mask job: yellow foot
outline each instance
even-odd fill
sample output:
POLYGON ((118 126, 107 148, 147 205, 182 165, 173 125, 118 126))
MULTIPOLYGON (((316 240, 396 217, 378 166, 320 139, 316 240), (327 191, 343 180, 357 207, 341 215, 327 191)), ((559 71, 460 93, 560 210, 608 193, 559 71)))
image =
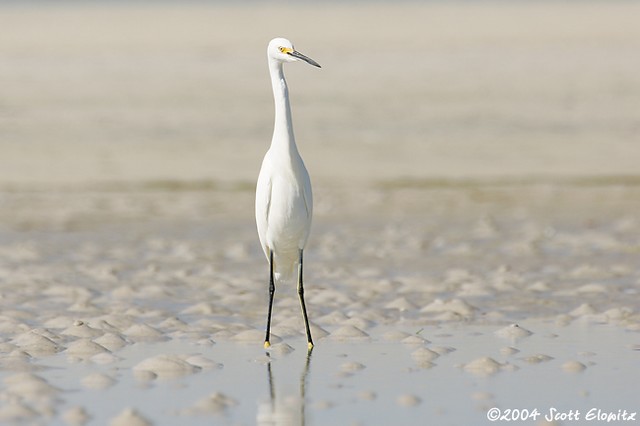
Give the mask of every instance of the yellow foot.
POLYGON ((314 345, 312 342, 308 342, 308 349, 309 351, 313 349, 314 345))
POLYGON ((264 344, 264 348, 266 349, 270 348, 271 345, 269 341, 265 341, 264 344))

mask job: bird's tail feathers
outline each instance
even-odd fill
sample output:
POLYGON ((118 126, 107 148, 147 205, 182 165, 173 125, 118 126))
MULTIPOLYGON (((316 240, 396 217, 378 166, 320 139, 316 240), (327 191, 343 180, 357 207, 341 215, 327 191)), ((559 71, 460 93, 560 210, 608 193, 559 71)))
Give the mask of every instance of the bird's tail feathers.
POLYGON ((296 271, 295 265, 293 265, 289 268, 279 268, 281 269, 276 268, 274 272, 274 277, 277 282, 289 282, 293 280, 295 276, 295 269, 296 271))
POLYGON ((279 262, 276 258, 274 272, 274 277, 276 281, 290 282, 295 279, 297 273, 298 261, 290 262, 279 262))

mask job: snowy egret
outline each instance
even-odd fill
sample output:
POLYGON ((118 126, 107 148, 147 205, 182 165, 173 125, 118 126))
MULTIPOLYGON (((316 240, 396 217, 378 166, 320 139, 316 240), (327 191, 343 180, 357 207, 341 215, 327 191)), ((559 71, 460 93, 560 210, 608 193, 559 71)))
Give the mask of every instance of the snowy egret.
POLYGON ((255 209, 257 228, 261 244, 269 264, 269 304, 264 348, 270 347, 270 336, 271 318, 276 282, 290 278, 297 265, 297 289, 303 316, 309 349, 313 348, 313 343, 304 299, 303 276, 303 253, 310 230, 313 206, 311 185, 308 173, 295 143, 287 85, 283 70, 283 63, 302 60, 316 67, 321 68, 318 63, 296 51, 289 40, 282 38, 275 38, 268 44, 267 55, 275 105, 275 121, 273 135, 270 147, 264 157, 257 183, 255 209))

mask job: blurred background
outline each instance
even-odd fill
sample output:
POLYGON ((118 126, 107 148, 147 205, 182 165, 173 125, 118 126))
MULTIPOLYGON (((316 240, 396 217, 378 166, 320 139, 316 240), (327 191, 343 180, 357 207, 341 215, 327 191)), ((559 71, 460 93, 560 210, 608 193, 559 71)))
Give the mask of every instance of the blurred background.
POLYGON ((252 189, 272 135, 273 109, 265 52, 268 41, 277 35, 291 38, 297 49, 321 63, 321 70, 296 63, 287 67, 298 144, 316 186, 417 185, 461 181, 576 181, 639 183, 640 145, 640 3, 628 1, 550 2, 543 1, 282 3, 258 2, 100 2, 2 2, 0 11, 0 189, 92 188, 118 186, 214 187, 218 185, 252 189))

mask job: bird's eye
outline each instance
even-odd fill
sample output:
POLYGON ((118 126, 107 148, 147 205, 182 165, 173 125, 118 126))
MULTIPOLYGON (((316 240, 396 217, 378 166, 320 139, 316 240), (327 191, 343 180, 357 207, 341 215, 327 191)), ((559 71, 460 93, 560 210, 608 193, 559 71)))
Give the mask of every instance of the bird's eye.
POLYGON ((279 47, 279 50, 283 53, 285 53, 286 49, 285 47, 279 47))

